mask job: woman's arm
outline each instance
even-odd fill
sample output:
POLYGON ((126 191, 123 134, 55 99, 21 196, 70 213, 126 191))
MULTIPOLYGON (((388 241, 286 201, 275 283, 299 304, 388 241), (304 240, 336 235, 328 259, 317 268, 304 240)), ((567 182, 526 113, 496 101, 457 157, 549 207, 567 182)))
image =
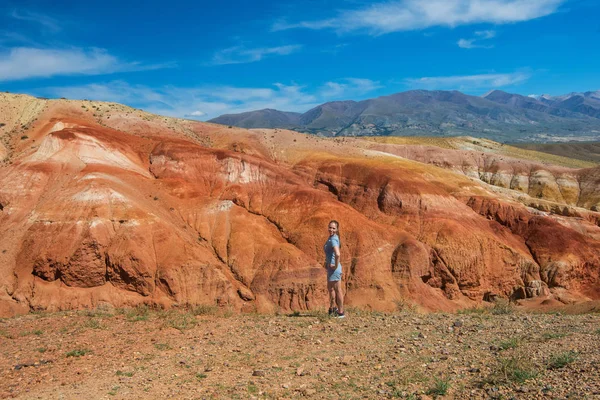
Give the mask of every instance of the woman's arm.
POLYGON ((340 259, 340 250, 339 246, 333 246, 334 254, 334 264, 331 264, 329 268, 336 269, 340 259))

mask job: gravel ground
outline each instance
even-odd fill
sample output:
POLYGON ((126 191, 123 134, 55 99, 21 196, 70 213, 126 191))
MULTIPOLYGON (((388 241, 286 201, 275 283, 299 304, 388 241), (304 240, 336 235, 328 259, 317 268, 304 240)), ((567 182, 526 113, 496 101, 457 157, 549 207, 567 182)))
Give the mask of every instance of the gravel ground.
POLYGON ((558 313, 527 313, 514 310, 472 310, 457 314, 403 312, 387 314, 349 310, 347 319, 332 319, 322 312, 297 313, 288 315, 233 314, 210 307, 200 307, 193 310, 156 311, 146 309, 35 314, 0 321, 0 398, 39 399, 145 399, 168 398, 186 399, 313 398, 326 399, 445 398, 468 399, 600 399, 600 313, 569 315, 558 313))

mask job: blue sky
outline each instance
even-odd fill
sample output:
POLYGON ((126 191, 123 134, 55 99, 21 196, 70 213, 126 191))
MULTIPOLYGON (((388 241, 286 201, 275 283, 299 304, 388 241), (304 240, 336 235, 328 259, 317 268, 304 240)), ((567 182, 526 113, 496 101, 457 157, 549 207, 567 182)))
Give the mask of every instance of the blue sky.
POLYGON ((161 114, 205 120, 224 114, 267 108, 303 112, 326 101, 369 98, 414 89, 454 89, 478 96, 494 88, 527 95, 548 93, 554 95, 600 89, 600 0, 403 0, 373 1, 354 0, 210 1, 77 1, 3 0, 0 6, 0 90, 44 96, 115 101, 161 114))

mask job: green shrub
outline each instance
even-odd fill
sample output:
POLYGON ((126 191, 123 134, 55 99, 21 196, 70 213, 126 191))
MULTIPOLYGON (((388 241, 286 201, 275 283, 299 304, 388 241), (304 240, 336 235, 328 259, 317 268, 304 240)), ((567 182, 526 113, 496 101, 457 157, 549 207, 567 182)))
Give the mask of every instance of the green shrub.
POLYGON ((159 350, 171 350, 172 348, 169 344, 165 343, 158 343, 154 344, 155 348, 159 350))
POLYGON ((66 353, 66 356, 69 357, 80 357, 85 355, 91 352, 91 350, 85 349, 76 349, 78 350, 73 350, 69 352, 66 353))
POLYGON ((502 299, 495 302, 493 307, 491 311, 493 315, 499 315, 512 314, 514 311, 514 306, 507 300, 502 299))
POLYGON ((577 359, 578 353, 574 351, 563 352, 558 354, 552 355, 548 363, 548 369, 560 369, 573 362, 577 359))
POLYGON ((547 332, 542 335, 542 338, 546 340, 556 339, 564 337, 568 335, 564 333, 557 333, 547 332))
POLYGON ((458 310, 456 314, 463 315, 481 314, 485 314, 489 312, 488 308, 482 307, 473 307, 471 308, 467 308, 458 310))
POLYGON ((84 325, 85 327, 93 329, 101 329, 105 328, 101 325, 100 321, 94 318, 92 318, 85 322, 84 325))
POLYGON ((214 315, 218 312, 218 307, 214 305, 199 305, 192 307, 190 310, 192 314, 196 316, 201 315, 214 315))
POLYGON ((528 356, 520 354, 514 356, 505 358, 500 358, 493 371, 486 379, 487 382, 493 384, 519 383, 521 384, 530 379, 535 378, 538 374, 538 372, 528 356))
POLYGON ((165 326, 177 329, 181 331, 193 328, 197 325, 197 321, 195 317, 192 313, 176 311, 177 310, 173 310, 163 313, 161 317, 164 319, 164 326, 165 326))
POLYGON ((150 308, 146 305, 138 305, 137 307, 130 309, 124 310, 122 311, 125 315, 128 321, 132 322, 143 321, 147 321, 150 315, 150 308))
POLYGON ((498 347, 502 350, 513 349, 517 347, 519 342, 517 338, 511 338, 500 342, 498 347))
POLYGON ((443 379, 435 377, 434 380, 434 385, 428 389, 426 393, 429 395, 438 396, 442 396, 446 395, 450 387, 450 383, 448 379, 443 379))

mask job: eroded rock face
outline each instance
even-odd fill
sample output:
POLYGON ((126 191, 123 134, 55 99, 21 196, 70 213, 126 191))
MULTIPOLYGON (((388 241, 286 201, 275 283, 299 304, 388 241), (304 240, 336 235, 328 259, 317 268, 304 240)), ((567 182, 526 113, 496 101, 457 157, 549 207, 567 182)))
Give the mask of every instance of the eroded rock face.
POLYGON ((393 310, 399 302, 413 302, 429 310, 450 310, 499 297, 518 299, 553 296, 565 302, 600 297, 600 231, 597 212, 574 207, 578 204, 593 207, 600 191, 596 170, 533 169, 515 165, 510 174, 504 173, 511 164, 472 167, 479 156, 465 151, 444 151, 439 167, 397 157, 398 153, 423 162, 438 150, 430 149, 417 158, 413 148, 387 147, 365 153, 362 142, 325 140, 286 131, 251 131, 159 118, 97 103, 98 122, 75 102, 58 101, 38 113, 28 135, 36 142, 21 143, 9 135, 3 138, 15 148, 0 169, 0 314, 9 315, 32 309, 54 310, 93 307, 102 303, 123 306, 144 303, 161 305, 216 304, 244 311, 296 310, 326 307, 327 298, 322 249, 329 220, 337 219, 341 226, 343 278, 349 304, 383 310, 393 310), (492 191, 478 180, 521 193, 521 197, 492 191), (538 211, 545 206, 555 214, 538 211), (527 206, 538 201, 536 210, 527 206))
POLYGON ((421 162, 438 166, 461 174, 499 188, 508 189, 526 194, 531 198, 560 203, 563 207, 567 206, 582 207, 589 209, 600 207, 598 194, 598 184, 600 180, 599 167, 582 169, 567 168, 508 156, 489 151, 451 150, 432 146, 380 144, 369 144, 369 148, 421 162))

